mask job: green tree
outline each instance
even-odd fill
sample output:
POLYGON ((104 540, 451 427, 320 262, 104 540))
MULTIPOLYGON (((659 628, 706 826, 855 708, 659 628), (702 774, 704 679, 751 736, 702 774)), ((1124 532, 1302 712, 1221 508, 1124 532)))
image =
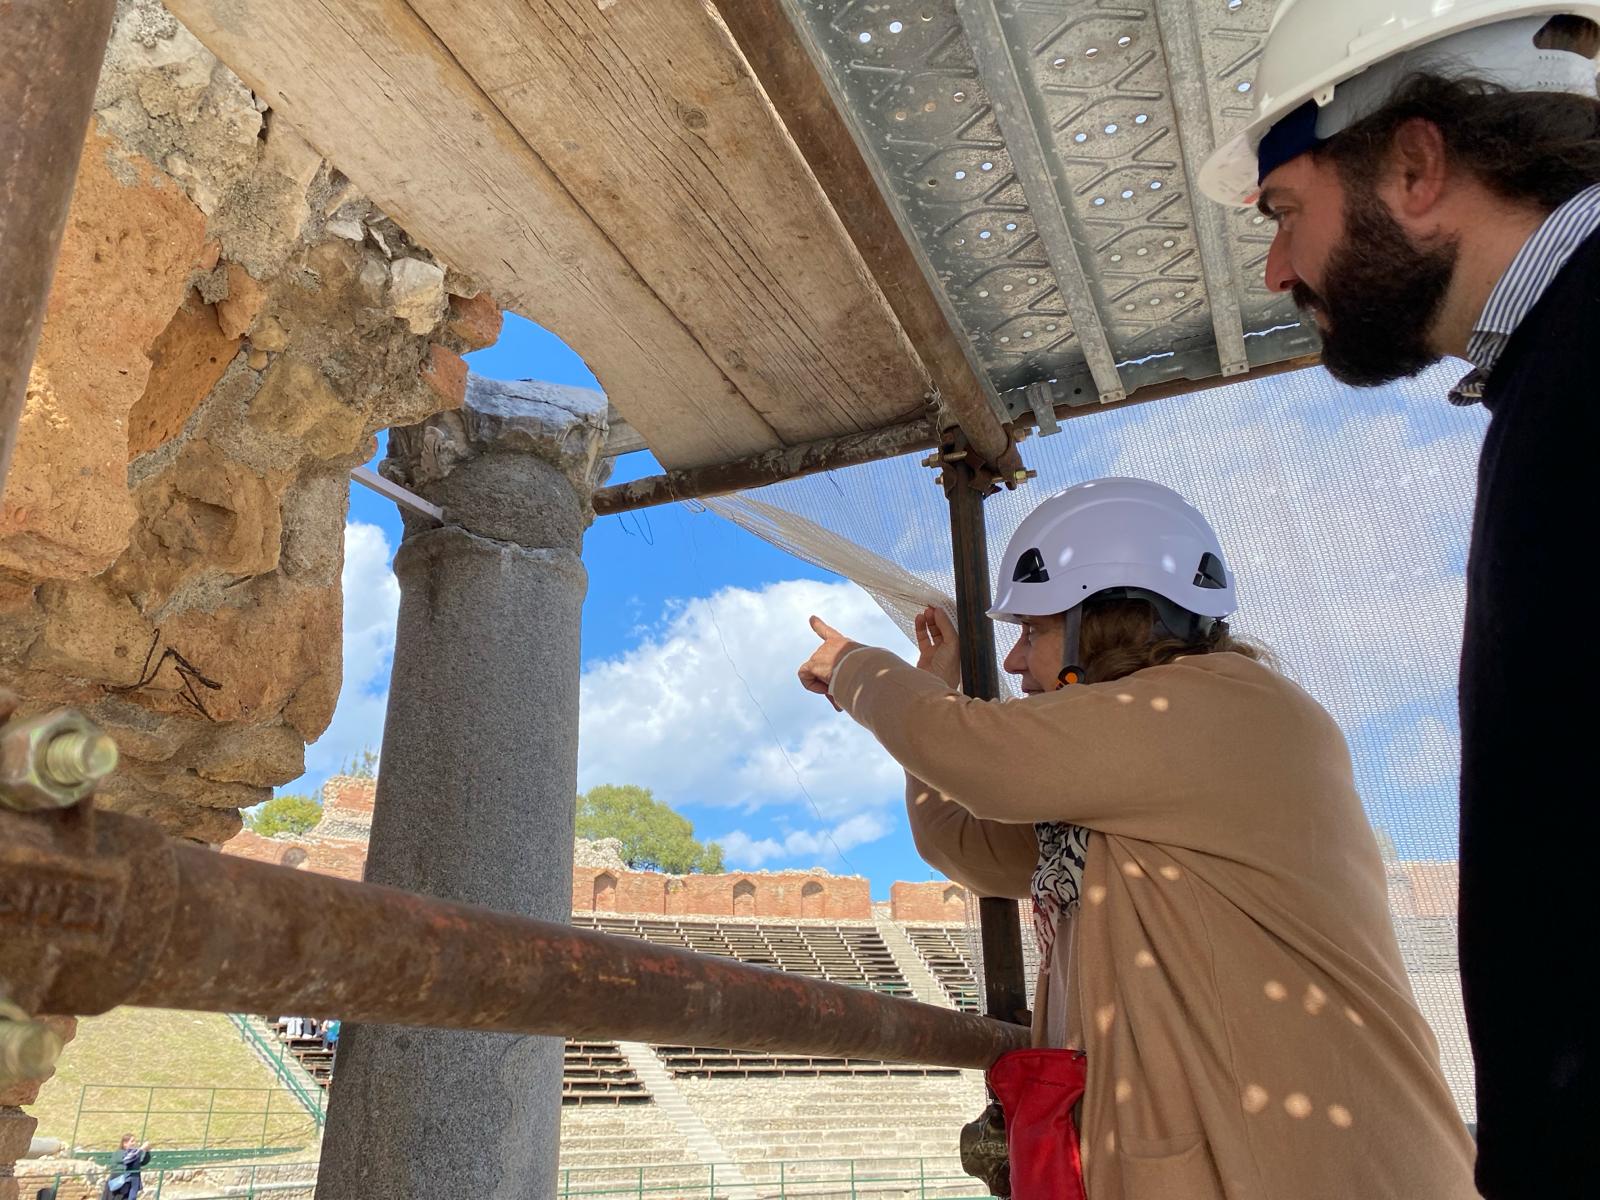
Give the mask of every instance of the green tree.
POLYGON ((722 849, 716 842, 699 842, 695 837, 692 823, 653 796, 649 789, 631 785, 599 785, 578 797, 576 831, 578 836, 587 839, 617 838, 622 844, 622 857, 631 869, 659 870, 675 874, 722 872, 723 868, 722 849))
POLYGON ((322 814, 321 804, 307 796, 290 794, 275 797, 259 806, 246 820, 247 828, 261 836, 268 837, 281 833, 296 835, 307 832, 319 822, 322 814))

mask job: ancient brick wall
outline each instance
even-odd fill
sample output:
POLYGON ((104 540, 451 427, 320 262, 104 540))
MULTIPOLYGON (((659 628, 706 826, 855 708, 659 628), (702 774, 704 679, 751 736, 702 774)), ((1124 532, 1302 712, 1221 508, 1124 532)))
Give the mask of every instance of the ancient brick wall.
POLYGON ((573 868, 573 910, 663 916, 751 917, 766 920, 808 919, 871 920, 870 885, 866 879, 800 871, 675 876, 589 867, 573 868))
POLYGON ((495 303, 409 238, 154 0, 120 0, 0 512, 0 674, 21 696, 24 717, 65 702, 84 708, 119 740, 124 765, 101 792, 104 806, 150 817, 177 834, 217 844, 240 828, 239 811, 302 773, 305 746, 328 726, 341 683, 341 572, 349 469, 372 455, 375 430, 414 423, 461 403, 467 371, 459 353, 495 341, 501 317, 495 303))
POLYGON ((891 918, 896 921, 931 922, 947 924, 964 924, 967 918, 965 890, 959 885, 947 882, 896 882, 891 887, 891 918))

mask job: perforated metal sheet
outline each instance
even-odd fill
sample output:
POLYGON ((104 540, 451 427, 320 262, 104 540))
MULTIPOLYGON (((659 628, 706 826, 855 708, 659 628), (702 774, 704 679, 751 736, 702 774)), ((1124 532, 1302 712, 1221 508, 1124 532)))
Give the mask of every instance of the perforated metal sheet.
POLYGON ((1267 292, 1261 277, 1271 232, 1255 213, 1226 211, 1192 190, 1189 176, 1211 147, 1249 118, 1253 66, 1271 11, 1271 0, 1137 0, 1127 4, 1036 0, 784 0, 955 326, 969 343, 969 351, 1014 413, 1026 407, 1018 389, 1051 380, 1058 402, 1094 403, 1154 382, 1226 374, 1312 352, 1318 341, 1286 298, 1267 292))

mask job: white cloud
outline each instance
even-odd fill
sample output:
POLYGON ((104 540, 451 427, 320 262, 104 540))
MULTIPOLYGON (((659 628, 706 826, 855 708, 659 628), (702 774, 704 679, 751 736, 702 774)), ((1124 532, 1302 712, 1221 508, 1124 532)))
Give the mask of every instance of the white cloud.
POLYGON ((697 833, 721 840, 730 860, 749 866, 779 859, 805 863, 882 836, 892 827, 883 814, 900 800, 902 775, 869 735, 819 697, 802 690, 794 672, 818 642, 806 621, 814 612, 852 637, 908 653, 911 647, 865 593, 852 584, 786 580, 755 590, 731 588, 681 604, 631 652, 593 665, 583 675, 580 726, 579 789, 603 783, 638 783, 675 806, 690 803, 782 818, 794 815, 813 827, 809 832, 757 836, 702 827, 697 833))
POLYGON ((383 530, 375 525, 352 521, 345 528, 345 558, 342 572, 345 682, 365 687, 386 678, 392 659, 400 594, 398 581, 389 565, 392 549, 383 530))
MULTIPOLYGON (((1049 493, 1097 474, 1129 474, 1159 480, 1185 493, 1215 524, 1240 585, 1239 631, 1277 651, 1290 674, 1333 713, 1362 754, 1369 801, 1377 810, 1412 793, 1427 773, 1436 789, 1456 754, 1453 702, 1464 605, 1464 564, 1475 492, 1475 465, 1486 417, 1481 410, 1452 408, 1443 396, 1463 368, 1449 362, 1401 385, 1371 392, 1342 388, 1318 370, 1216 389, 1066 422, 1060 435, 1025 442, 1022 455, 1040 474, 1035 483, 985 503, 992 572, 1016 523, 1049 493)), ((910 458, 764 488, 766 503, 798 513, 908 567, 937 588, 951 587, 946 507, 927 470, 910 458)), ((1443 802, 1424 813, 1407 799, 1405 812, 1385 812, 1392 825, 1408 819, 1432 846, 1454 841, 1454 816, 1443 802)), ((831 561, 824 564, 851 574, 849 557, 831 561)), ((1010 634, 1000 630, 999 651, 1009 648, 1010 634)))
MULTIPOLYGON (((345 526, 345 555, 341 583, 343 591, 343 681, 335 713, 327 731, 307 750, 307 776, 318 778, 333 773, 367 747, 376 749, 381 742, 400 595, 398 581, 389 565, 392 549, 380 526, 352 521, 345 526)), ((284 790, 292 791, 303 786, 298 781, 284 790)))
MULTIPOLYGON (((1457 369, 1446 365, 1402 386, 1371 393, 1342 388, 1317 371, 1217 389, 1066 422, 1060 435, 1025 442, 1023 456, 1040 473, 1037 482, 986 502, 992 571, 1017 523, 1048 494, 1094 474, 1128 474, 1157 480, 1184 492, 1215 524, 1240 583, 1239 629, 1279 650, 1288 669, 1351 729, 1424 696, 1446 695, 1454 685, 1464 598, 1463 562, 1475 487, 1474 472, 1484 415, 1449 407, 1442 396, 1457 369)), ((768 503, 798 512, 910 568, 937 588, 951 587, 945 506, 927 471, 908 459, 767 488, 768 503)), ((826 564, 853 576, 849 558, 826 564)))
MULTIPOLYGON (((745 827, 719 837, 715 827, 696 830, 722 842, 731 866, 836 864, 839 854, 890 833, 901 790, 900 771, 861 729, 799 685, 794 672, 817 642, 806 621, 815 612, 860 640, 911 649, 865 593, 851 584, 789 580, 754 590, 732 589, 677 603, 645 630, 635 650, 591 666, 583 675, 580 716, 580 789, 606 782, 638 782, 672 804, 696 803, 743 813, 745 827)), ((344 572, 344 681, 334 718, 321 739, 308 750, 307 777, 316 780, 381 740, 399 599, 399 585, 389 565, 392 549, 380 527, 348 523, 344 572)))
POLYGON ((870 812, 856 815, 828 830, 819 829, 790 831, 779 840, 771 836, 755 839, 740 829, 718 836, 716 840, 722 845, 728 866, 756 869, 771 861, 780 859, 792 862, 823 863, 840 857, 850 849, 879 839, 889 833, 893 827, 884 813, 870 812))

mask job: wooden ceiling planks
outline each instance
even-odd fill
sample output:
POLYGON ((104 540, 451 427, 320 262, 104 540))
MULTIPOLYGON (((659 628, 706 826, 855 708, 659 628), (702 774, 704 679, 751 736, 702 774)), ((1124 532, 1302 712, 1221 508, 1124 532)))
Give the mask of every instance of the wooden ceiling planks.
POLYGON ((931 385, 918 354, 715 10, 698 0, 624 0, 605 6, 584 0, 172 0, 169 5, 195 34, 418 240, 489 288, 503 303, 548 327, 584 357, 617 407, 668 467, 691 467, 743 457, 763 449, 894 424, 922 411, 931 385))
POLYGON ((589 0, 408 0, 596 222, 786 442, 873 429, 916 415, 930 385, 917 355, 807 165, 712 6, 700 0, 622 0, 605 6, 589 0))
POLYGON ((952 332, 952 324, 873 177, 872 171, 779 0, 717 0, 717 8, 751 67, 905 329, 946 404, 980 452, 992 460, 1003 454, 1007 443, 974 360, 968 356, 965 337, 952 332))

